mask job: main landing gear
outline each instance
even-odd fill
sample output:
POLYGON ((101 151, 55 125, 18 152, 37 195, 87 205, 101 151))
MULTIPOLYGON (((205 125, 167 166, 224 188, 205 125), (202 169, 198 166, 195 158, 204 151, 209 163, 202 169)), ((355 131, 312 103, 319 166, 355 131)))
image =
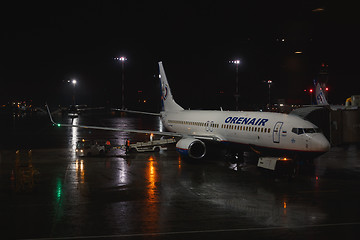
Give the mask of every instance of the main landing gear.
POLYGON ((229 163, 229 167, 234 170, 243 170, 246 168, 247 164, 245 160, 244 153, 245 152, 236 152, 228 151, 225 155, 225 161, 229 163))

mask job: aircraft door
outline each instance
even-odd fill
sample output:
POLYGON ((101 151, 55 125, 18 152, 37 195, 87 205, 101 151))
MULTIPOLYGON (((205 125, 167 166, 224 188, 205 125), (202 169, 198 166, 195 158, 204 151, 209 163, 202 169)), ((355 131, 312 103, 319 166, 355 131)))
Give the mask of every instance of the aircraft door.
POLYGON ((214 121, 209 122, 211 121, 207 121, 206 124, 206 131, 209 132, 209 131, 212 132, 214 127, 214 121))
POLYGON ((277 122, 274 127, 273 132, 273 142, 276 143, 280 143, 281 127, 282 129, 283 122, 277 122))

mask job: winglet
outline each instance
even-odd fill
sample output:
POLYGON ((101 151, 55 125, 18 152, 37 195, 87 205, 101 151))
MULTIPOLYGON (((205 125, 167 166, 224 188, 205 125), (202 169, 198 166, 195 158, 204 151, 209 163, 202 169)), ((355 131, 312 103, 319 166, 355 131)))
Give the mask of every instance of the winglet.
POLYGON ((57 125, 57 123, 55 123, 53 119, 50 111, 47 103, 44 105, 46 105, 47 111, 49 115, 50 119, 51 122, 55 125, 57 125))

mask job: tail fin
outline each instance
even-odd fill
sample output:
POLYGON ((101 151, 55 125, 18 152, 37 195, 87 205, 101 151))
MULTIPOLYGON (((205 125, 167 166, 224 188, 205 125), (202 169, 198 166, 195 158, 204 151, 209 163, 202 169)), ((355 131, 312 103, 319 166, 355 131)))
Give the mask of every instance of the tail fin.
POLYGON ((315 90, 316 96, 316 100, 318 105, 329 105, 329 103, 328 103, 324 94, 322 88, 318 82, 316 86, 316 92, 315 90))
POLYGON ((180 111, 184 109, 174 101, 168 82, 166 76, 165 71, 163 67, 162 62, 159 62, 159 68, 161 84, 162 96, 161 95, 162 109, 164 111, 180 111))

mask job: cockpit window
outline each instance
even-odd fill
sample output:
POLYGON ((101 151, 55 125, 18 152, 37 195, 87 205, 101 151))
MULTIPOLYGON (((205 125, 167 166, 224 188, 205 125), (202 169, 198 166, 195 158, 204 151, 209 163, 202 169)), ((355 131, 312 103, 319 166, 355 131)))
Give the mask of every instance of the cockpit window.
POLYGON ((311 134, 314 133, 321 133, 321 130, 318 128, 292 128, 292 132, 299 135, 305 133, 311 134))

